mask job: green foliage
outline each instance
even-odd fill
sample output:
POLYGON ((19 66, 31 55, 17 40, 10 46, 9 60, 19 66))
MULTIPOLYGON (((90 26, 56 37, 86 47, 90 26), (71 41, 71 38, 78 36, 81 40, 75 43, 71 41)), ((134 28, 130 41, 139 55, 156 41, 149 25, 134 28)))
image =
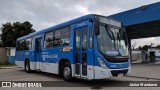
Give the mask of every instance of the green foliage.
POLYGON ((160 49, 160 45, 157 45, 153 47, 154 44, 152 43, 149 45, 145 45, 141 47, 140 45, 138 48, 140 50, 148 50, 150 48, 156 48, 160 49))
POLYGON ((144 45, 142 48, 142 50, 149 50, 147 49, 152 47, 149 45, 144 45))
POLYGON ((29 22, 27 21, 22 23, 18 22, 14 22, 12 25, 10 22, 4 23, 6 24, 2 24, 1 32, 2 31, 1 37, 2 41, 2 45, 8 47, 15 47, 16 45, 16 39, 23 36, 27 35, 33 32, 35 32, 35 31, 32 27, 33 25, 29 22))
POLYGON ((156 48, 160 49, 160 45, 156 45, 156 48))
POLYGON ((138 50, 142 50, 142 47, 140 46, 139 45, 138 50))
POLYGON ((153 46, 155 44, 151 43, 150 45, 145 45, 141 47, 140 45, 138 48, 140 50, 147 50, 153 46))

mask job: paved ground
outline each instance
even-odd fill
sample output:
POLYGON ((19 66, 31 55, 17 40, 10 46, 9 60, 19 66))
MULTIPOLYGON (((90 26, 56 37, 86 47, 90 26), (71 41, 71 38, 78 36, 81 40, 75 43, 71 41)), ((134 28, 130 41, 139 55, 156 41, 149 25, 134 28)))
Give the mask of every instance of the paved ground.
POLYGON ((131 76, 142 77, 148 78, 149 80, 149 78, 152 79, 156 79, 160 80, 160 64, 148 63, 149 64, 145 63, 147 64, 136 64, 132 65, 132 71, 131 76))
MULTIPOLYGON (((25 88, 20 88, 18 89, 32 90, 52 90, 63 90, 61 89, 70 90, 83 90, 87 89, 98 90, 102 89, 119 90, 129 90, 127 89, 134 90, 140 89, 145 90, 159 90, 159 87, 124 87, 106 87, 112 85, 113 86, 118 84, 122 84, 122 82, 118 82, 119 81, 159 81, 160 79, 160 64, 133 64, 132 67, 132 72, 131 77, 129 76, 123 77, 119 77, 102 80, 94 81, 94 83, 93 83, 90 81, 86 81, 82 80, 78 81, 76 80, 75 82, 71 82, 71 84, 78 85, 82 86, 80 87, 68 87, 62 88, 64 87, 41 88, 29 88, 31 89, 25 88), (95 87, 98 83, 102 84, 104 84, 99 87, 95 87), (109 83, 111 82, 116 82, 118 83, 109 83)), ((29 73, 25 73, 25 71, 23 69, 19 68, 15 68, 13 69, 0 69, 0 81, 63 81, 63 79, 57 75, 45 73, 39 72, 29 73)), ((17 88, 0 88, 0 90, 17 90, 17 88)))
POLYGON ((57 75, 51 74, 40 72, 27 73, 21 68, 15 68, 13 69, 0 69, 0 81, 54 81, 61 80, 61 78, 57 75))

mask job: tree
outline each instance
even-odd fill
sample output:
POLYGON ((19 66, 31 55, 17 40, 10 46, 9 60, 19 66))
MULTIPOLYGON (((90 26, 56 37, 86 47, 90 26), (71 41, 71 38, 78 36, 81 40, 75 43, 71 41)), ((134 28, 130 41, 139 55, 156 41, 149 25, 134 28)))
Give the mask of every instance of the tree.
POLYGON ((140 41, 137 42, 136 40, 131 46, 133 50, 134 50, 136 46, 136 44, 137 46, 140 41))
POLYGON ((142 50, 142 47, 140 46, 139 45, 138 50, 142 50))
POLYGON ((160 49, 160 45, 156 45, 156 48, 160 49))
POLYGON ((142 48, 142 50, 149 50, 147 49, 152 47, 149 45, 144 45, 142 48))
POLYGON ((16 45, 16 39, 23 36, 27 35, 33 32, 35 32, 35 31, 32 27, 33 25, 29 22, 27 21, 22 23, 18 22, 14 22, 12 25, 10 22, 4 23, 6 24, 2 24, 1 32, 2 31, 1 37, 2 41, 2 45, 8 47, 15 47, 16 45))
POLYGON ((139 46, 139 50, 147 50, 152 47, 153 47, 154 43, 149 44, 151 45, 145 45, 141 47, 142 46, 139 46))

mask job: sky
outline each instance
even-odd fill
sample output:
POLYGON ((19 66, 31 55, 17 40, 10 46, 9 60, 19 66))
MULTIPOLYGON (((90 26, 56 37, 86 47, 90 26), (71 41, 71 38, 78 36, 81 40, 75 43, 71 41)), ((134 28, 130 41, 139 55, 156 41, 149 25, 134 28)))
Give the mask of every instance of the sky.
MULTIPOLYGON (((0 0, 0 28, 3 26, 1 25, 7 22, 21 22, 28 21, 32 23, 33 24, 33 28, 37 31, 56 25, 75 18, 88 14, 97 14, 107 16, 121 12, 135 8, 145 5, 151 4, 154 3, 159 2, 160 0, 0 0)), ((155 43, 155 45, 158 44, 160 44, 160 42, 158 42, 156 41, 158 40, 160 41, 160 38, 154 37, 150 38, 149 38, 134 40, 132 40, 132 43, 137 42, 139 42, 136 47, 137 47, 140 45, 142 46, 146 44, 155 43)))

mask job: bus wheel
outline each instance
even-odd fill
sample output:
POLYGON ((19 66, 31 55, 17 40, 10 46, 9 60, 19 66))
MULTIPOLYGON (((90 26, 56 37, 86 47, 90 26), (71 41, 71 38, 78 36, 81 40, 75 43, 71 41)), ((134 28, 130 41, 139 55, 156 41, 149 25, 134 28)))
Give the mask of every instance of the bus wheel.
POLYGON ((30 73, 31 69, 30 71, 30 64, 28 60, 25 62, 25 71, 28 73, 30 73))
POLYGON ((69 82, 73 80, 72 75, 71 67, 69 63, 65 63, 63 69, 63 78, 64 80, 69 82))

